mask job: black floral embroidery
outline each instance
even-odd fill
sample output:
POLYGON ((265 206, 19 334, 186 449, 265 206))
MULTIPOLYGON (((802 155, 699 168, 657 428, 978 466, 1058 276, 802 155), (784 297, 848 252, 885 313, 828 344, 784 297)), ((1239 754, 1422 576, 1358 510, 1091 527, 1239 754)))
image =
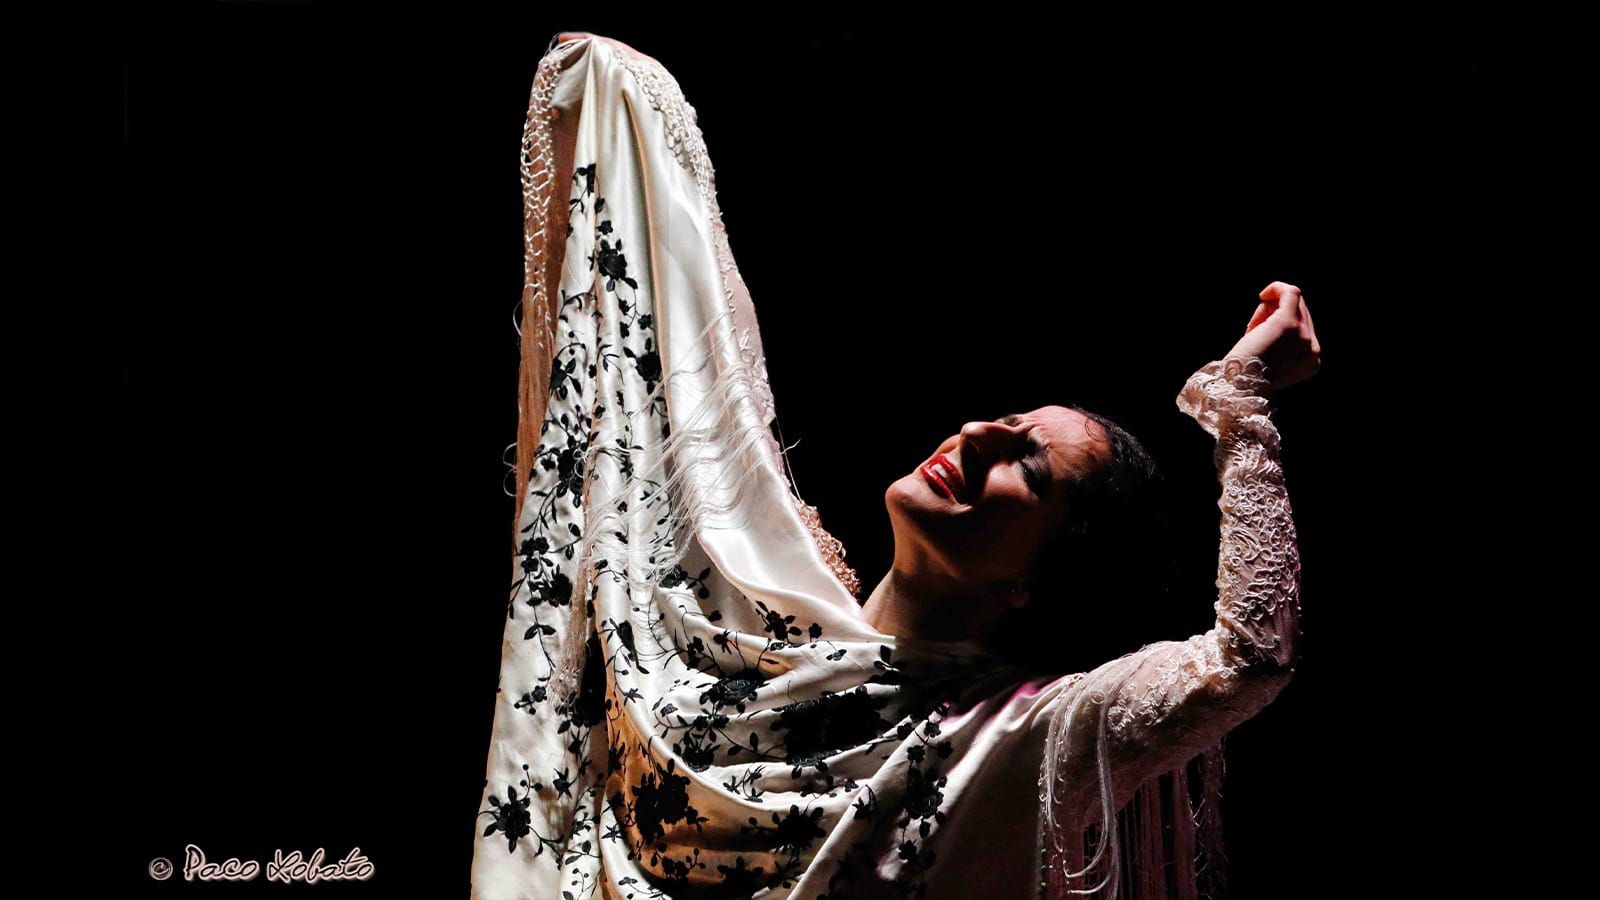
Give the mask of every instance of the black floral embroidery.
POLYGON ((759 866, 748 868, 746 859, 741 856, 736 858, 735 866, 731 867, 718 865, 718 870, 724 878, 722 895, 730 897, 742 894, 746 895, 767 885, 763 869, 759 866))
POLYGON ((586 208, 586 200, 595 193, 595 183, 597 163, 591 161, 588 165, 574 168, 573 180, 580 187, 569 200, 569 223, 577 218, 574 213, 583 212, 586 208))
POLYGON ((661 363, 658 353, 652 349, 640 354, 635 357, 638 373, 653 389, 654 383, 660 380, 662 373, 661 363))
POLYGON ((760 600, 755 603, 765 617, 765 630, 773 635, 777 642, 781 644, 788 644, 788 636, 792 634, 796 635, 800 634, 800 629, 791 624, 796 617, 792 615, 786 616, 770 609, 760 600))
MULTIPOLYGON (((559 847, 559 839, 543 836, 534 830, 531 809, 534 792, 543 790, 543 785, 536 782, 530 785, 527 775, 530 767, 525 763, 521 766, 525 777, 516 785, 507 785, 505 801, 491 792, 486 798, 490 808, 479 815, 493 818, 481 834, 486 838, 498 832, 507 838, 507 853, 515 853, 521 840, 532 837, 536 840, 535 856, 542 855, 547 847, 559 847)), ((587 823, 580 819, 574 825, 572 834, 578 834, 587 828, 587 823)))
POLYGON ((745 898, 766 888, 791 886, 813 865, 832 828, 844 820, 858 822, 870 836, 831 859, 827 898, 923 895, 949 796, 943 765, 954 747, 941 733, 941 686, 903 672, 890 646, 825 643, 822 624, 738 592, 695 546, 657 580, 655 596, 639 595, 614 560, 596 560, 593 579, 580 585, 577 555, 585 536, 585 486, 610 460, 631 488, 619 511, 645 513, 616 524, 618 541, 666 549, 667 493, 634 469, 640 434, 670 436, 664 392, 656 393, 665 375, 649 297, 650 271, 615 225, 625 220, 598 193, 595 163, 574 169, 571 222, 590 230, 571 239, 599 275, 588 291, 562 292, 550 370, 550 396, 524 499, 519 566, 507 610, 526 649, 551 664, 542 676, 505 688, 519 714, 532 716, 542 735, 560 734, 562 753, 542 762, 537 782, 529 772, 486 797, 484 836, 500 836, 506 853, 551 851, 561 867, 564 900, 599 897, 600 846, 636 862, 648 878, 621 877, 617 884, 632 898, 745 898), (857 662, 867 682, 841 691, 798 689, 778 677, 792 668, 785 654, 857 662), (865 748, 882 760, 904 747, 907 781, 886 794, 848 775, 852 767, 828 762, 838 752, 865 748), (588 618, 584 665, 576 692, 565 697, 551 684, 555 655, 576 603, 588 618), (739 822, 712 822, 695 803, 712 784, 760 811, 739 822), (667 836, 689 827, 740 851, 711 859, 667 836), (560 807, 566 833, 545 834, 531 808, 535 796, 560 807), (674 683, 670 695, 645 698, 640 675, 674 683), (596 614, 602 583, 624 593, 625 607, 610 593, 596 614), (832 821, 819 797, 839 798, 832 821), (891 883, 880 867, 898 863, 891 883))
POLYGON ((664 835, 663 824, 681 822, 692 825, 708 821, 690 804, 687 790, 690 779, 675 773, 676 760, 670 758, 665 769, 652 765, 652 771, 646 772, 633 788, 634 801, 630 807, 634 823, 646 845, 658 841, 664 835))
POLYGON ((542 703, 548 699, 548 693, 545 685, 539 683, 526 693, 514 704, 516 708, 531 712, 537 704, 542 703))
POLYGON ((942 823, 945 815, 939 811, 944 798, 940 789, 946 784, 948 779, 942 775, 936 779, 924 775, 920 769, 912 768, 906 796, 906 814, 901 823, 902 827, 908 826, 914 818, 921 821, 922 836, 926 837, 930 819, 936 819, 942 823))
MULTIPOLYGON (((590 257, 590 264, 598 263, 599 269, 605 279, 605 291, 615 291, 618 281, 623 282, 636 291, 638 286, 636 281, 627 275, 627 261, 623 251, 623 243, 621 238, 617 238, 614 245, 606 237, 599 240, 599 249, 596 254, 590 257)), ((601 221, 597 230, 603 234, 610 234, 612 230, 610 220, 601 221)))
MULTIPOLYGON (((796 617, 771 609, 762 601, 756 600, 755 605, 764 618, 763 630, 774 637, 768 649, 773 649, 796 644, 790 637, 801 635, 801 630, 794 624, 796 617)), ((812 622, 807 633, 810 641, 815 643, 822 635, 822 628, 818 623, 812 622)))
MULTIPOLYGON (((662 822, 675 822, 684 818, 688 811, 687 778, 671 775, 669 770, 658 782, 655 774, 647 774, 644 779, 635 789, 635 821, 645 842, 657 840, 663 835, 662 822)), ((669 760, 669 766, 676 762, 669 760)))
POLYGON ((567 731, 571 727, 587 728, 599 724, 603 719, 606 700, 606 673, 599 635, 590 634, 586 650, 586 662, 579 694, 566 709, 567 716, 558 729, 558 733, 567 731))
POLYGON ((722 677, 701 695, 701 703, 710 703, 714 707, 734 706, 741 713, 746 711, 746 701, 752 699, 764 682, 764 677, 759 669, 747 669, 738 673, 722 677))
MULTIPOLYGON (((554 468, 557 472, 556 496, 562 496, 569 493, 575 496, 581 495, 584 475, 586 467, 582 449, 577 445, 574 435, 567 434, 567 444, 550 456, 543 457, 541 464, 548 468, 554 468)), ((581 386, 574 388, 581 391, 581 386)))
MULTIPOLYGON (((526 837, 531 832, 531 816, 530 809, 532 794, 526 791, 520 798, 514 786, 507 786, 507 799, 504 803, 492 793, 487 800, 495 809, 490 813, 495 819, 485 828, 484 836, 492 835, 498 830, 508 838, 508 852, 514 852, 519 839, 526 837)), ((527 781, 521 782, 526 787, 527 781)))
POLYGON ((769 849, 780 852, 797 853, 810 847, 814 841, 826 837, 827 833, 819 825, 824 811, 819 807, 805 813, 796 805, 791 805, 789 812, 781 817, 776 811, 770 815, 776 827, 769 831, 769 849))
POLYGON ((781 707, 781 718, 776 727, 787 731, 785 746, 789 761, 802 760, 847 747, 852 747, 879 737, 889 728, 889 724, 878 714, 889 702, 887 698, 874 696, 861 686, 844 693, 825 692, 822 696, 801 701, 781 707))
POLYGON ((710 768, 716 757, 714 742, 703 742, 695 736, 691 735, 683 743, 677 753, 693 771, 702 772, 710 768))
POLYGON ((710 593, 705 583, 711 572, 709 567, 704 568, 698 575, 691 576, 681 564, 675 564, 672 571, 660 576, 660 586, 666 590, 683 586, 693 590, 696 596, 702 599, 709 597, 710 593))
POLYGON ((766 792, 755 783, 765 776, 767 767, 760 765, 754 765, 723 783, 723 788, 731 793, 737 794, 751 800, 759 801, 766 792))

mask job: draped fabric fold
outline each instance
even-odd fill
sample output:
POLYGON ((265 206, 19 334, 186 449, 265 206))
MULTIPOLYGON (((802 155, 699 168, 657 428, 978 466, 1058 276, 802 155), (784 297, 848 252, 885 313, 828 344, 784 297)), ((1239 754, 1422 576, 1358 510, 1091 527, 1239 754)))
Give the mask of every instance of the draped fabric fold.
MULTIPOLYGON (((1112 669, 1058 678, 1024 674, 973 641, 922 641, 878 633, 865 622, 843 550, 796 491, 771 427, 776 417, 754 305, 733 261, 716 202, 712 167, 692 108, 661 63, 616 40, 590 34, 548 50, 535 75, 521 153, 526 218, 513 567, 497 700, 472 868, 474 898, 839 898, 967 896, 976 885, 1023 897, 1043 888, 1056 897, 1062 842, 1055 811, 1077 823, 1084 803, 1050 789, 1065 773, 1143 818, 1121 831, 1150 882, 1135 895, 1194 896, 1195 813, 1184 764, 1199 757, 1214 800, 1218 757, 1178 740, 1165 741, 1160 770, 1138 770, 1137 785, 1105 780, 1126 744, 1106 714, 1081 715, 1084 684, 1100 684, 1112 669), (1061 755, 1044 766, 1047 743, 1061 755)), ((1208 743, 1271 698, 1264 690, 1207 719, 1208 743)), ((1149 654, 1122 658, 1121 685, 1149 685, 1147 664, 1193 665, 1149 654)), ((1096 847, 1094 829, 1074 834, 1065 858, 1082 868, 1081 850, 1096 847)), ((1199 698, 1170 708, 1205 712, 1199 698)))

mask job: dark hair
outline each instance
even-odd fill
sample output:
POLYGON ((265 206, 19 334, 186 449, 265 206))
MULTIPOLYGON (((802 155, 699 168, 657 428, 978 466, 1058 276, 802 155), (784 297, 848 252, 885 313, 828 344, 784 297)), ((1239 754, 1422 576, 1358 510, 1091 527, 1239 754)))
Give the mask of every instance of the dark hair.
POLYGON ((1084 672, 1153 640, 1151 616, 1161 608, 1160 600, 1170 591, 1176 564, 1172 554, 1164 479, 1146 448, 1118 420, 1071 405, 1101 427, 1110 449, 1110 459, 1079 475, 1069 490, 1066 512, 1053 533, 1047 537, 1025 581, 1030 596, 1024 608, 1010 611, 988 640, 993 651, 1024 668, 1040 672, 1084 672))

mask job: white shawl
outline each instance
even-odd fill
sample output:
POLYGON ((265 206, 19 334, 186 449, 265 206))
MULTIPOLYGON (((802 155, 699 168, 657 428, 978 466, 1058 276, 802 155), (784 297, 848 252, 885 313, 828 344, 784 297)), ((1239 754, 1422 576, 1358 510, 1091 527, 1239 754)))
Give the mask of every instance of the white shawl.
MULTIPOLYGON (((1043 862, 1052 894, 1104 884, 1121 865, 1153 895, 1157 878, 1179 883, 1178 896, 1194 896, 1194 821, 1183 766, 1274 696, 1286 676, 1240 665, 1236 606, 1219 600, 1219 627, 1190 641, 1153 644, 1089 673, 1029 680, 975 643, 914 641, 876 632, 862 617, 854 574, 786 473, 754 308, 730 253, 716 201, 712 169, 693 109, 660 63, 615 40, 589 35, 549 49, 536 74, 521 155, 527 215, 514 568, 498 696, 472 872, 475 898, 838 897, 966 896, 976 885, 1020 897, 1039 888, 1043 862), (1132 799, 1149 821, 1112 830, 1135 851, 1096 838, 1095 818, 1132 799), (1173 873, 1157 872, 1163 856, 1180 858, 1173 873), (1066 877, 1093 860, 1103 868, 1066 877)), ((1186 411, 1225 429, 1259 382, 1258 360, 1229 360, 1191 378, 1186 411)), ((1284 635, 1293 632, 1293 593, 1269 617, 1284 635)), ((1297 565, 1278 582, 1292 593, 1297 565)), ((1249 411, 1271 428, 1261 404, 1249 411)))

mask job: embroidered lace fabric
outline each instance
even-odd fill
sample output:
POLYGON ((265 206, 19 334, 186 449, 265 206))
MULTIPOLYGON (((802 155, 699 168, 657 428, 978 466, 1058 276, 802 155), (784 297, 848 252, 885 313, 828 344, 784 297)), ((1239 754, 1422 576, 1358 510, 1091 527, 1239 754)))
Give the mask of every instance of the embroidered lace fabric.
MULTIPOLYGON (((1142 814, 1159 809, 1153 778, 1216 745, 1225 733, 1275 699, 1293 673, 1299 629, 1299 550, 1279 455, 1279 434, 1270 416, 1270 383, 1259 357, 1235 357, 1209 363, 1187 379, 1176 404, 1217 440, 1214 455, 1221 485, 1221 532, 1214 628, 1182 642, 1157 642, 1075 679, 1052 710, 1040 780, 1039 830, 1048 896, 1068 896, 1095 890, 1135 897, 1169 896, 1165 879, 1152 880, 1153 862, 1187 865, 1189 821, 1177 820, 1179 858, 1162 861, 1161 834, 1132 828, 1104 829, 1103 824, 1140 789, 1142 814), (1140 844, 1137 855, 1144 864, 1136 871, 1125 870, 1119 858, 1129 837, 1140 844), (1095 820, 1102 824, 1093 855, 1085 854, 1083 833, 1095 820)), ((1174 802, 1190 808, 1182 770, 1175 770, 1174 802)), ((1177 878, 1178 896, 1195 896, 1199 889, 1192 873, 1177 878)), ((1207 803, 1216 803, 1214 785, 1209 785, 1207 803)))
MULTIPOLYGON (((975 642, 910 640, 876 632, 865 622, 842 548, 795 490, 770 425, 776 416, 753 304, 726 243, 704 140, 677 83, 657 61, 613 40, 593 35, 548 50, 535 76, 522 148, 526 240, 515 545, 500 678, 472 871, 475 898, 839 898, 1063 895, 1102 879, 1101 868, 1067 877, 1121 850, 1098 841, 1093 816, 1142 807, 1162 773, 1178 773, 1198 754, 1210 762, 1222 735, 1275 697, 1295 660, 1298 567, 1260 359, 1218 360, 1192 376, 1178 405, 1218 439, 1216 460, 1224 489, 1217 627, 1186 642, 1160 642, 1089 672, 1047 679, 1016 671, 975 642)), ((1123 827, 1144 895, 1155 896, 1156 876, 1197 884, 1195 872, 1163 865, 1136 829, 1123 827)), ((1190 858, 1194 822, 1179 815, 1181 828, 1172 855, 1190 858)))

